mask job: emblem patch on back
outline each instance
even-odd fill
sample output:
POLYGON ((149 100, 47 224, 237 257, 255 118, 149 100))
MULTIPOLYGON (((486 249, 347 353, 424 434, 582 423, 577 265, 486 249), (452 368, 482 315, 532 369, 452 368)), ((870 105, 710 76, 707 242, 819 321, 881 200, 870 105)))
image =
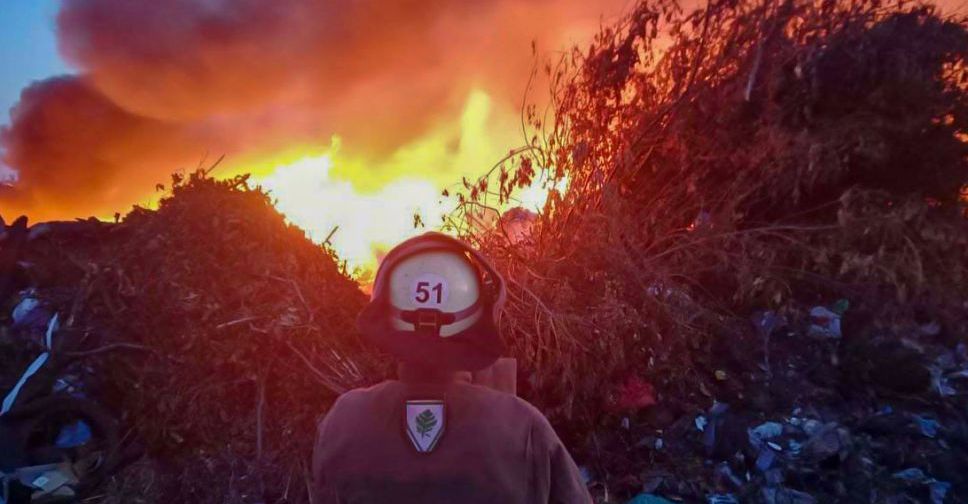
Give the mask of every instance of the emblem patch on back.
POLYGON ((444 431, 445 420, 444 407, 444 402, 440 400, 414 400, 406 402, 405 418, 407 434, 416 450, 421 453, 428 453, 433 451, 444 431))

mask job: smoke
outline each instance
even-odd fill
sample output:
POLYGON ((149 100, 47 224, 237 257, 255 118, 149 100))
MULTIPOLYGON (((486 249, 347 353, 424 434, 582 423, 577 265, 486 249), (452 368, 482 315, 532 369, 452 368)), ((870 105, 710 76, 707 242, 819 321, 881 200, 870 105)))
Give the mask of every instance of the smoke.
POLYGON ((21 100, 11 113, 11 126, 0 131, 0 141, 4 148, 4 163, 18 169, 16 183, 0 191, 3 205, 31 209, 32 218, 41 219, 72 215, 77 208, 105 209, 124 206, 136 202, 125 188, 132 185, 150 188, 158 175, 175 163, 195 158, 204 153, 202 138, 193 135, 192 129, 133 114, 117 106, 79 77, 63 76, 35 83, 22 92, 21 100))
MULTIPOLYGON (((530 48, 534 40, 541 52, 562 49, 597 29, 601 15, 616 15, 625 1, 599 3, 574 0, 167 0, 163 2, 133 2, 121 0, 63 0, 56 24, 60 52, 79 75, 52 78, 27 87, 11 115, 10 126, 0 131, 0 162, 17 170, 17 182, 0 192, 0 213, 27 213, 36 219, 112 213, 144 200, 172 171, 193 167, 205 156, 227 155, 229 161, 258 159, 300 145, 326 145, 338 133, 350 155, 373 160, 369 169, 405 170, 391 162, 400 149, 458 120, 468 96, 477 89, 487 93, 496 109, 515 116, 533 60, 530 48)), ((481 169, 494 159, 480 159, 481 169)))

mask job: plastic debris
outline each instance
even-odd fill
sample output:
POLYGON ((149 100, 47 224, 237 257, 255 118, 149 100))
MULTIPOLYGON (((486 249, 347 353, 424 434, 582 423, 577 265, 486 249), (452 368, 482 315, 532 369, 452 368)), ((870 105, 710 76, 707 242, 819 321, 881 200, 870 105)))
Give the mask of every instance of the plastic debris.
POLYGON ((88 442, 92 438, 92 433, 89 425, 82 420, 77 420, 76 422, 63 426, 55 441, 55 446, 59 448, 70 448, 80 446, 88 442))
POLYGON ((951 483, 942 481, 933 480, 928 483, 930 494, 932 504, 943 504, 946 496, 951 487, 951 483))
POLYGON ((703 435, 703 444, 709 454, 712 451, 716 444, 718 426, 722 424, 723 418, 729 409, 729 405, 716 401, 710 409, 707 416, 703 417, 708 421, 704 424, 703 435))
POLYGON ((708 504, 738 504, 740 502, 736 496, 732 494, 713 494, 708 497, 708 504))
POLYGON ((13 477, 23 485, 35 490, 31 496, 31 502, 42 502, 54 497, 72 497, 74 492, 70 485, 77 485, 78 480, 70 464, 66 462, 24 467, 16 469, 13 473, 13 477))
POLYGON ((23 320, 36 308, 40 305, 39 301, 32 297, 25 297, 14 309, 12 313, 12 317, 15 325, 22 324, 23 320))
POLYGON ((914 420, 923 436, 931 438, 936 438, 940 425, 938 421, 929 417, 919 416, 915 416, 914 420))
POLYGON ((662 497, 653 494, 647 493, 640 493, 630 500, 627 504, 673 504, 672 502, 662 497))
POLYGON ((809 334, 813 336, 828 338, 839 338, 842 336, 841 329, 841 315, 822 306, 816 306, 810 310, 811 324, 809 330, 809 334))
POLYGON ((783 431, 783 425, 777 422, 771 422, 766 422, 750 430, 751 441, 752 443, 754 438, 758 441, 763 441, 777 437, 781 435, 783 431))
POLYGON ((772 467, 773 464, 776 459, 776 453, 769 449, 762 449, 758 454, 757 458, 755 463, 758 470, 762 472, 765 472, 772 467))
POLYGON ((20 391, 23 387, 28 379, 36 373, 47 361, 49 356, 49 352, 44 352, 33 361, 28 367, 15 385, 4 398, 0 407, 0 415, 6 414, 12 407, 20 391))
POLYGON ((24 372, 13 388, 8 393, 0 404, 0 415, 6 414, 13 406, 19 393, 29 378, 35 374, 47 361, 50 355, 49 351, 53 345, 52 338, 59 326, 58 316, 56 313, 47 324, 47 329, 45 339, 45 344, 48 351, 44 352, 33 361, 24 372))
POLYGON ((12 310, 13 328, 35 329, 38 330, 44 328, 50 317, 50 313, 35 297, 27 296, 12 310))
POLYGON ((917 468, 909 468, 893 473, 892 477, 903 481, 910 482, 921 482, 926 479, 926 475, 921 469, 917 468))
POLYGON ((777 457, 776 452, 782 451, 782 446, 770 440, 777 438, 783 433, 783 425, 777 422, 766 422, 754 428, 748 430, 748 437, 750 445, 757 451, 757 456, 755 464, 757 469, 762 472, 769 470, 775 462, 777 457))
POLYGON ((700 432, 704 431, 708 422, 705 416, 699 415, 695 418, 694 422, 696 429, 700 432))

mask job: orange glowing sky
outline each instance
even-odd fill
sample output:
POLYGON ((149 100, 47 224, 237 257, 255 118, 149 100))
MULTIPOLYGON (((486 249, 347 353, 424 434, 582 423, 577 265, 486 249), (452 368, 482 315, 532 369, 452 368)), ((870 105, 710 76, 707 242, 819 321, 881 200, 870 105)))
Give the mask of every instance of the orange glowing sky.
MULTIPOLYGON (((248 172, 277 199, 277 208, 319 240, 339 225, 331 243, 352 266, 371 266, 376 252, 414 234, 412 215, 417 210, 431 226, 454 204, 440 198, 441 190, 482 173, 511 148, 524 143, 518 111, 533 64, 532 41, 542 62, 576 44, 585 45, 600 25, 616 19, 627 6, 625 1, 537 0, 370 0, 323 2, 312 0, 176 0, 161 2, 118 2, 111 0, 62 0, 56 15, 55 30, 60 55, 75 73, 36 82, 24 90, 0 136, 4 163, 18 172, 14 187, 0 192, 0 214, 27 213, 34 221, 125 213, 133 204, 151 205, 158 197, 153 188, 173 171, 190 170, 225 153, 216 176, 248 172)), ((522 193, 522 205, 536 207, 543 201, 544 190, 537 186, 522 193)))
MULTIPOLYGON (((585 46, 602 24, 610 24, 633 5, 631 0, 171 0, 160 2, 119 2, 115 0, 59 0, 51 24, 61 60, 73 72, 36 81, 24 89, 0 131, 0 166, 17 172, 12 186, 0 187, 0 215, 28 214, 33 221, 94 216, 105 217, 156 201, 155 183, 168 181, 171 172, 192 170, 225 154, 216 177, 251 171, 254 181, 270 191, 282 213, 319 240, 339 225, 331 243, 350 266, 373 267, 376 253, 413 234, 412 213, 419 211, 430 226, 454 205, 439 196, 442 189, 455 187, 463 177, 476 178, 510 149, 523 143, 519 108, 535 60, 533 42, 541 64, 575 45, 585 46)), ((522 207, 539 208, 547 191, 538 184, 520 193, 522 207)), ((964 12, 964 2, 942 2, 949 12, 964 12)), ((538 83, 533 98, 547 96, 545 83, 538 83)))

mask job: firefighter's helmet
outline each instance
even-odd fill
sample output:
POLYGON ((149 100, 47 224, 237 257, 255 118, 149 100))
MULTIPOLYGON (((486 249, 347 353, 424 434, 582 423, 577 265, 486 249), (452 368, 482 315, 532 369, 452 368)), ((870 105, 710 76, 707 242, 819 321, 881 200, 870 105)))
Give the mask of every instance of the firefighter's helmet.
POLYGON ((376 275, 370 304, 360 314, 358 325, 364 337, 403 361, 447 369, 475 371, 493 363, 503 350, 497 328, 497 321, 505 296, 504 281, 489 262, 478 252, 463 242, 440 233, 427 233, 401 243, 384 258, 376 275))

